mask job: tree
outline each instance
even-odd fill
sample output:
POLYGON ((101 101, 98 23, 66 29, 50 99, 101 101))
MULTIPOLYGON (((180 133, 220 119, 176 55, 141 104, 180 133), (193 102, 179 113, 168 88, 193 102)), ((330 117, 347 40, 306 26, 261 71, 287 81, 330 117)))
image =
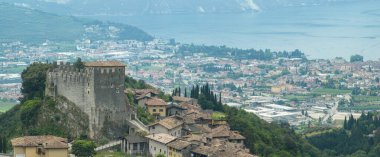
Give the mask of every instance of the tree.
POLYGON ((81 58, 78 57, 76 61, 73 65, 75 68, 80 69, 84 69, 85 66, 81 59, 81 58))
POLYGON ((347 118, 345 116, 343 128, 346 129, 347 129, 347 118))
POLYGON ((363 56, 357 54, 350 57, 350 62, 363 62, 364 58, 363 56))
POLYGON ((23 71, 21 75, 22 81, 22 87, 21 91, 24 96, 23 101, 31 99, 35 97, 40 97, 41 99, 44 95, 45 86, 46 78, 46 74, 49 68, 53 67, 52 66, 51 64, 37 63, 33 63, 23 71))
POLYGON ((359 95, 361 93, 361 89, 359 87, 355 87, 352 91, 351 94, 354 95, 359 95))
POLYGON ((72 146, 72 153, 77 156, 80 157, 87 157, 94 156, 95 152, 95 150, 96 146, 94 142, 89 140, 76 140, 72 146))
POLYGON ((157 155, 155 156, 157 157, 167 157, 163 154, 159 154, 157 155))
POLYGON ((368 157, 366 152, 362 150, 359 150, 357 151, 348 157, 368 157))
POLYGON ((6 139, 2 136, 0 136, 0 153, 6 153, 7 149, 7 144, 6 139))
POLYGON ((380 143, 378 144, 372 149, 371 150, 368 154, 369 157, 378 157, 378 156, 380 153, 380 143))

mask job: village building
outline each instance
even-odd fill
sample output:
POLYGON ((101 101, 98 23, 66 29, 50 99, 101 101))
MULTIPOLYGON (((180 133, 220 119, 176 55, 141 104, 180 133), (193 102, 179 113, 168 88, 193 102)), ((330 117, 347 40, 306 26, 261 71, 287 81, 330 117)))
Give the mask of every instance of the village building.
POLYGON ((182 107, 179 105, 175 103, 169 103, 167 107, 167 116, 171 116, 175 115, 182 116, 184 115, 186 110, 187 110, 186 108, 182 107))
POLYGON ((191 150, 191 157, 257 157, 257 156, 250 154, 248 149, 245 149, 243 145, 222 141, 216 140, 215 142, 214 140, 210 146, 202 145, 204 146, 199 146, 191 150))
POLYGON ((169 151, 168 156, 169 157, 190 157, 190 151, 192 148, 192 144, 190 142, 179 139, 178 139, 171 142, 167 145, 169 151))
POLYGON ((183 122, 183 118, 177 116, 173 116, 171 117, 167 117, 157 122, 150 125, 149 126, 149 132, 152 134, 163 133, 171 135, 171 136, 180 137, 182 136, 182 128, 184 123, 183 122))
POLYGON ((149 154, 152 156, 156 156, 160 154, 167 156, 169 155, 168 150, 167 144, 175 140, 177 138, 168 134, 162 133, 158 133, 160 134, 151 134, 145 137, 149 140, 149 154))
POLYGON ((221 125, 217 127, 212 129, 210 133, 206 135, 207 139, 207 142, 210 143, 214 141, 214 140, 227 141, 229 142, 243 145, 245 139, 246 138, 239 133, 240 132, 235 131, 231 131, 229 127, 230 126, 225 125, 221 125))
POLYGON ((133 91, 135 100, 136 100, 138 105, 142 107, 144 107, 146 101, 153 98, 156 98, 159 93, 159 92, 153 89, 137 89, 133 91))
POLYGON ((138 131, 137 133, 132 133, 127 136, 125 140, 126 140, 126 151, 125 151, 127 154, 136 155, 136 156, 141 155, 146 155, 146 151, 147 153, 149 149, 148 140, 148 139, 143 136, 139 135, 138 131))
POLYGON ((28 136, 16 138, 11 140, 11 142, 13 149, 13 157, 68 157, 68 148, 69 148, 67 139, 59 137, 53 136, 47 135, 49 136, 28 136))
POLYGON ((145 102, 145 106, 148 112, 152 115, 158 117, 165 117, 166 115, 166 110, 167 104, 164 100, 156 98, 151 98, 153 99, 149 99, 145 102))

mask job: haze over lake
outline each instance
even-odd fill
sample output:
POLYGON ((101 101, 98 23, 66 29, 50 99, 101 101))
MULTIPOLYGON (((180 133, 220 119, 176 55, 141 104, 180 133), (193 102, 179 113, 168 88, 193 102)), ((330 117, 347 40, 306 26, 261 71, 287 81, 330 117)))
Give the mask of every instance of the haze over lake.
POLYGON ((307 54, 311 58, 332 58, 338 56, 342 56, 348 58, 353 54, 359 54, 364 55, 366 60, 374 60, 380 58, 380 1, 374 1, 342 3, 326 6, 289 7, 259 11, 258 13, 202 14, 179 14, 157 15, 119 16, 102 15, 88 16, 93 18, 130 24, 139 27, 158 38, 174 38, 178 41, 184 43, 189 43, 213 45, 225 45, 233 47, 263 49, 268 48, 274 50, 290 50, 299 49, 307 54))

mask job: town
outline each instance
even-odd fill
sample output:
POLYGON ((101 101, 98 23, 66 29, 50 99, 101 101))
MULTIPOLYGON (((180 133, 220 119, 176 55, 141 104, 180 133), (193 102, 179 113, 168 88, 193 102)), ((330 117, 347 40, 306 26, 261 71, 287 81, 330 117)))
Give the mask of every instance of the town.
POLYGON ((176 43, 174 39, 168 40, 156 39, 150 42, 142 42, 129 40, 123 41, 93 41, 87 40, 77 41, 75 45, 61 45, 48 41, 38 46, 29 46, 20 42, 3 44, 1 58, 2 69, 0 74, 1 100, 5 105, 0 106, 4 110, 15 104, 20 96, 21 78, 20 74, 25 67, 33 62, 72 61, 79 57, 87 61, 98 60, 118 60, 127 64, 126 74, 134 78, 143 80, 154 87, 163 91, 167 94, 172 94, 174 89, 179 87, 184 91, 189 92, 192 87, 197 84, 210 84, 214 92, 222 95, 223 103, 252 112, 268 122, 279 120, 285 120, 302 132, 306 126, 341 125, 345 117, 352 114, 357 117, 364 111, 378 110, 380 102, 379 96, 380 76, 380 60, 363 61, 362 56, 352 56, 351 61, 339 57, 332 59, 306 59, 301 55, 294 57, 277 57, 269 60, 247 59, 236 59, 226 56, 215 56, 209 55, 205 52, 193 52, 189 55, 183 55, 179 52, 183 44, 176 43))
MULTIPOLYGON (((220 98, 220 102, 228 106, 242 109, 255 115, 268 122, 287 122, 297 133, 304 134, 318 130, 326 130, 337 127, 342 127, 347 118, 351 116, 357 118, 364 112, 379 110, 380 98, 380 61, 364 61, 362 56, 356 55, 351 57, 349 61, 339 57, 330 60, 324 59, 308 59, 300 52, 282 52, 288 56, 279 56, 268 59, 237 59, 230 56, 214 56, 202 51, 184 55, 184 47, 188 49, 194 45, 179 44, 172 40, 154 40, 150 42, 128 41, 99 41, 93 42, 86 40, 76 43, 74 50, 57 52, 60 47, 48 41, 40 46, 30 46, 19 43, 2 44, 2 48, 4 52, 1 57, 2 64, 0 85, 1 89, 0 93, 2 104, 0 108, 3 112, 20 102, 21 94, 21 73, 26 67, 35 62, 50 63, 54 62, 61 66, 82 57, 84 61, 117 60, 126 65, 125 72, 126 76, 139 80, 143 80, 155 89, 141 89, 125 88, 125 95, 129 100, 129 105, 135 104, 131 113, 124 115, 129 117, 129 135, 119 141, 112 141, 95 149, 99 152, 117 147, 127 154, 137 155, 194 156, 255 156, 243 145, 245 138, 238 132, 230 129, 223 113, 210 110, 202 110, 198 102, 190 93, 198 85, 207 85, 214 94, 220 98), (171 101, 160 96, 160 91, 167 95, 173 96, 171 101), (17 49, 18 53, 10 53, 17 49)), ((37 136, 39 137, 21 137, 12 142, 13 146, 22 147, 26 145, 23 138, 42 138, 35 141, 54 141, 56 137, 37 136)), ((90 137, 95 138, 101 129, 103 119, 98 117, 95 123, 90 123, 90 133, 90 137)), ((67 140, 60 149, 68 149, 67 140)), ((91 120, 95 113, 88 112, 91 120)), ((69 86, 65 85, 68 89, 62 90, 72 92, 69 86)), ((96 66, 104 64, 93 62, 96 66)), ((71 101, 69 95, 63 95, 71 101)), ((113 109, 104 109, 116 113, 113 109)), ((224 47, 217 47, 221 52, 224 47)), ((83 98, 72 98, 73 101, 83 98)), ((75 104, 86 104, 81 101, 75 104)))

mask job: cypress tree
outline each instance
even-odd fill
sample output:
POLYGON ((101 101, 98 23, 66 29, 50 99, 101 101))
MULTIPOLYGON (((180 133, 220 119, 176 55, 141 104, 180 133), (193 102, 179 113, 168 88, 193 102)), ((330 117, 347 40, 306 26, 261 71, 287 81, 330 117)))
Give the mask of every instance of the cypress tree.
POLYGON ((347 130, 347 118, 345 116, 343 128, 346 130, 347 130))
POLYGON ((218 98, 217 100, 217 96, 218 95, 214 94, 214 103, 217 104, 218 104, 218 100, 217 102, 218 98))
POLYGON ((219 94, 219 104, 222 105, 221 95, 221 91, 219 94))
POLYGON ((199 85, 197 83, 194 93, 195 91, 194 95, 195 93, 195 98, 198 99, 199 97, 199 85))
POLYGON ((1 135, 0 138, 0 153, 3 153, 3 139, 1 135))

